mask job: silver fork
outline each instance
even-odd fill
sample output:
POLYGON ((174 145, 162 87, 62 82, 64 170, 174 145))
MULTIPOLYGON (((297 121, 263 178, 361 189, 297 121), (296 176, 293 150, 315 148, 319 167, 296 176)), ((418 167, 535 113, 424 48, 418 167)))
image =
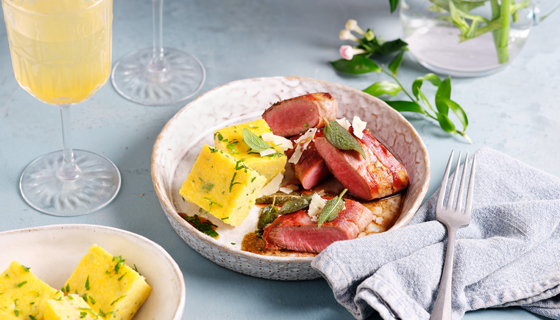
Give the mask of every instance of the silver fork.
POLYGON ((452 309, 451 304, 452 300, 451 291, 454 250, 455 235, 458 229, 469 225, 472 204, 476 159, 476 155, 472 157, 471 171, 467 193, 465 209, 462 211, 463 190, 468 161, 468 152, 465 159, 457 200, 456 208, 453 208, 455 190, 461 158, 461 152, 459 155, 455 174, 452 182, 448 201, 446 207, 444 207, 444 201, 450 169, 454 154, 452 151, 446 168, 440 189, 436 210, 436 218, 447 227, 448 233, 448 240, 443 272, 441 278, 436 301, 431 315, 430 320, 451 320, 452 309))

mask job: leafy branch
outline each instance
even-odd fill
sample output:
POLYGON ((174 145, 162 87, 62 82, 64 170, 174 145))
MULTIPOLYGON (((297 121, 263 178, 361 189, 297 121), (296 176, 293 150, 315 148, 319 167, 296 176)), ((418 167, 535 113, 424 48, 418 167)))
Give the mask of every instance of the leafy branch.
POLYGON ((352 40, 358 42, 357 47, 342 46, 340 52, 343 59, 330 62, 337 71, 352 74, 361 74, 374 72, 386 74, 394 81, 378 81, 362 91, 376 97, 379 97, 398 112, 412 112, 421 114, 436 121, 444 131, 453 134, 459 134, 470 143, 473 143, 466 133, 468 119, 466 114, 460 105, 451 99, 451 81, 450 76, 443 80, 433 73, 429 73, 416 79, 412 85, 410 94, 398 79, 397 75, 408 45, 400 39, 388 42, 381 40, 377 37, 373 36, 373 32, 369 29, 365 32, 359 28, 354 20, 349 20, 345 29, 340 34, 341 40, 352 40), (437 88, 433 105, 422 90, 422 84, 427 81, 437 88), (380 65, 370 58, 374 55, 383 56, 397 52, 387 67, 380 65), (399 92, 405 93, 409 100, 389 100, 381 97, 385 95, 396 97, 399 92), (459 119, 463 130, 459 130, 449 117, 450 111, 459 119), (359 39, 353 35, 347 36, 350 31, 363 35, 364 39, 359 39))

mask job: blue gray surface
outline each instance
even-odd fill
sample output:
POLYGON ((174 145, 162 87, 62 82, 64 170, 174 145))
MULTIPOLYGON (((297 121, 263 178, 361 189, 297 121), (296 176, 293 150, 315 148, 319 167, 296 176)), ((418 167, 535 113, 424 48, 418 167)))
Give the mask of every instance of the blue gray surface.
MULTIPOLYGON (((73 147, 101 153, 115 162, 123 177, 122 189, 113 203, 98 212, 81 217, 63 218, 45 215, 31 209, 22 199, 18 190, 19 177, 26 165, 38 156, 61 148, 61 132, 59 110, 36 100, 19 87, 14 79, 4 25, 0 29, 0 231, 54 224, 69 223, 101 224, 120 228, 140 234, 161 244, 180 265, 185 277, 187 298, 184 319, 353 319, 350 313, 336 302, 326 281, 282 282, 258 279, 234 273, 210 262, 188 247, 174 232, 160 208, 150 177, 150 160, 153 143, 165 123, 188 102, 166 107, 146 107, 129 102, 120 97, 109 83, 87 101, 72 108, 73 147)), ((164 4, 164 45, 187 51, 200 59, 206 68, 207 79, 200 93, 234 80, 270 76, 298 76, 309 77, 362 89, 379 80, 386 80, 383 75, 344 76, 333 71, 326 61, 338 59, 339 32, 349 18, 356 19, 362 27, 370 27, 388 39, 401 36, 397 14, 390 16, 387 1, 360 0, 252 1, 230 0, 166 0, 164 4)), ((557 34, 560 24, 557 13, 532 31, 523 52, 504 70, 491 76, 474 79, 454 79, 452 98, 465 108, 471 122, 467 132, 474 142, 471 146, 459 138, 447 135, 431 122, 415 116, 407 116, 423 138, 431 157, 432 181, 428 196, 438 188, 451 149, 473 151, 483 146, 489 146, 556 176, 560 176, 560 40, 557 34)), ((116 0, 114 4, 113 61, 134 50, 150 46, 152 33, 151 0, 116 0)), ((540 319, 526 311, 516 308, 468 312, 464 319, 540 319)), ((401 68, 400 77, 407 85, 427 71, 407 56, 401 68)))

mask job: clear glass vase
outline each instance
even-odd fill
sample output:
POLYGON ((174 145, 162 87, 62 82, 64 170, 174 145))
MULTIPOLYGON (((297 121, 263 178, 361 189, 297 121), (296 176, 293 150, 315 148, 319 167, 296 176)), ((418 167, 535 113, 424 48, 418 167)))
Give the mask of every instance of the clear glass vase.
POLYGON ((501 69, 515 58, 521 51, 530 33, 531 28, 538 20, 534 0, 513 0, 507 3, 497 0, 477 1, 455 0, 401 0, 400 18, 404 33, 404 39, 409 45, 409 49, 419 63, 434 72, 447 75, 463 77, 474 77, 488 75, 501 69))

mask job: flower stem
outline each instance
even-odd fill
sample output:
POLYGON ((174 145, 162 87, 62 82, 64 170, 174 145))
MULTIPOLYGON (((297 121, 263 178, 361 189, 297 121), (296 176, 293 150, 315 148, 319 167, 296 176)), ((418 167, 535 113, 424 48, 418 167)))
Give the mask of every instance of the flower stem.
POLYGON ((502 0, 500 7, 500 15, 502 18, 502 24, 501 28, 497 31, 499 35, 498 43, 497 48, 498 60, 500 64, 508 62, 509 58, 508 45, 510 26, 511 5, 511 1, 507 0, 502 0))

